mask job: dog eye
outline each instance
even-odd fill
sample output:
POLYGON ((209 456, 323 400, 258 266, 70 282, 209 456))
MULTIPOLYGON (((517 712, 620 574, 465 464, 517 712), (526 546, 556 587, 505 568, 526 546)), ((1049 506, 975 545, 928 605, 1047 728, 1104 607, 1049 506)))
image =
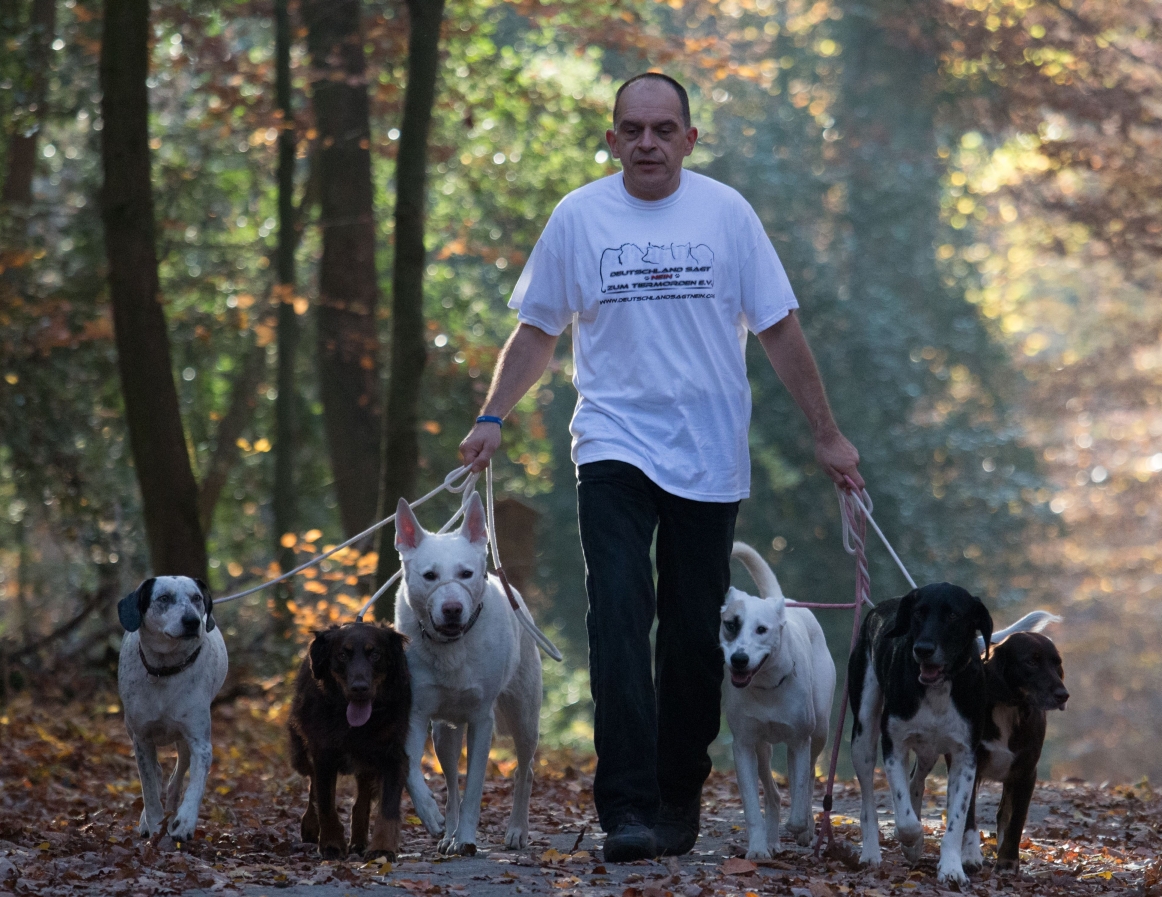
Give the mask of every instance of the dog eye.
POLYGON ((373 663, 379 660, 382 654, 377 650, 372 649, 368 654, 369 658, 373 663))
POLYGON ((760 635, 764 634, 768 632, 768 627, 759 625, 756 629, 756 633, 760 635))
POLYGON ((423 573, 423 578, 427 581, 435 581, 438 577, 437 572, 429 570, 423 573))
POLYGON ((459 573, 459 578, 464 579, 469 579, 473 577, 473 570, 464 570, 459 573))

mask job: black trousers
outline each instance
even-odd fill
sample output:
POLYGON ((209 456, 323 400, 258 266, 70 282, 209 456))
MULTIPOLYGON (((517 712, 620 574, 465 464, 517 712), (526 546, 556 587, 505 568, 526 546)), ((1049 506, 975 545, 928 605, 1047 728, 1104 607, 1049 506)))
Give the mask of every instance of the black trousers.
POLYGON ((719 616, 730 578, 729 561, 739 503, 702 502, 678 497, 661 489, 636 467, 620 461, 600 461, 579 466, 578 480, 579 527, 586 568, 590 678, 595 708, 595 747, 598 759, 594 783, 594 801, 605 832, 631 817, 652 826, 661 802, 682 809, 697 800, 712 766, 707 749, 719 731, 723 658, 718 642, 719 616), (657 586, 655 590, 649 550, 657 529, 657 586), (651 669, 650 634, 657 613, 656 655, 651 669))

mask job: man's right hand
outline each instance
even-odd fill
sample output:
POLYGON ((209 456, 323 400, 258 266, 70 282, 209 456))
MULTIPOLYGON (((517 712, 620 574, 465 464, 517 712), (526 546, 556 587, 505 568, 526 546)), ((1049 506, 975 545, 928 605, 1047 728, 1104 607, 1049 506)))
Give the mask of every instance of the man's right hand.
POLYGON ((502 430, 500 425, 489 422, 481 422, 476 424, 460 444, 459 452, 462 463, 475 472, 482 472, 487 466, 492 456, 501 445, 502 437, 502 430))

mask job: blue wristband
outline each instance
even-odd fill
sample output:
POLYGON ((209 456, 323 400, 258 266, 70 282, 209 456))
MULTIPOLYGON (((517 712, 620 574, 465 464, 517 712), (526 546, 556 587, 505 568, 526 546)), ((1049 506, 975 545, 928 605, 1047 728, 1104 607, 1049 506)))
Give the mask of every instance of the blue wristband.
POLYGON ((490 415, 481 415, 476 418, 476 423, 494 423, 503 429, 503 421, 501 417, 490 415))

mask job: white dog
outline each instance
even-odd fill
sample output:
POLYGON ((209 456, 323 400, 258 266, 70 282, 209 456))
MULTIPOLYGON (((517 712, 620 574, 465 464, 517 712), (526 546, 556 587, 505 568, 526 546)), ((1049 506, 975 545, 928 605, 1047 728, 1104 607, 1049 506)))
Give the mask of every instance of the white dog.
POLYGON ((439 852, 474 855, 484 781, 495 720, 501 732, 514 738, 518 764, 514 776, 513 804, 505 838, 507 849, 524 848, 528 842, 528 808, 533 776, 532 762, 538 740, 542 687, 541 662, 534 639, 521 626, 498 579, 486 572, 487 531, 483 506, 477 494, 470 498, 463 524, 457 533, 437 534, 425 532, 404 500, 398 504, 396 545, 405 571, 396 601, 395 626, 411 640, 406 654, 414 692, 407 745, 408 766, 407 787, 417 814, 431 835, 442 835, 439 852), (447 785, 446 827, 424 778, 420 764, 430 724, 447 785), (467 777, 461 806, 458 767, 465 726, 467 730, 467 777))
POLYGON ((212 759, 210 703, 225 681, 228 665, 226 645, 212 615, 212 600, 206 583, 184 576, 163 576, 149 579, 118 603, 118 617, 127 631, 121 646, 118 673, 119 690, 127 728, 133 743, 142 789, 144 805, 138 829, 142 837, 159 834, 165 814, 173 814, 168 833, 178 842, 192 839, 212 759), (177 743, 178 761, 166 787, 164 809, 161 796, 161 767, 157 757, 157 746, 177 743), (182 787, 187 769, 191 776, 183 798, 182 787))
POLYGON ((812 797, 815 761, 827 741, 836 673, 821 627, 811 612, 804 608, 788 608, 775 574, 754 548, 736 541, 731 556, 741 561, 759 587, 760 598, 730 587, 723 607, 720 637, 731 685, 724 689, 724 708, 733 737, 733 754, 748 833, 748 858, 768 859, 779 850, 780 795, 770 773, 771 745, 786 743, 791 812, 786 827, 802 847, 810 844, 813 833, 812 797), (759 782, 765 794, 766 822, 760 809, 759 782))

